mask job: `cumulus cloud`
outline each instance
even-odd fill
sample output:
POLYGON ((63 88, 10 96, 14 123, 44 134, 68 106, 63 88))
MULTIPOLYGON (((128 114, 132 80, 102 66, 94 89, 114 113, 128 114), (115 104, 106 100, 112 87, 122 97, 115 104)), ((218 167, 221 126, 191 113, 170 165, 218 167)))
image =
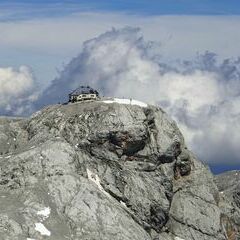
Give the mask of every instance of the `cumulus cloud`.
POLYGON ((81 50, 83 42, 96 36, 104 32, 113 26, 120 28, 127 25, 134 26, 140 26, 143 33, 146 38, 152 41, 161 42, 161 54, 173 59, 177 57, 182 58, 189 58, 196 54, 196 52, 204 52, 207 48, 223 57, 236 56, 240 56, 240 48, 235 47, 240 41, 240 16, 221 15, 209 16, 205 16, 193 15, 189 16, 177 15, 161 15, 157 16, 149 15, 138 15, 121 12, 87 12, 81 8, 73 8, 75 13, 71 15, 65 8, 64 13, 53 8, 55 12, 54 17, 45 13, 44 16, 38 13, 43 10, 36 8, 30 10, 25 7, 20 10, 12 7, 8 8, 9 18, 4 14, 4 10, 1 6, 0 21, 2 12, 4 16, 0 22, 0 50, 1 54, 0 65, 7 66, 18 66, 23 63, 31 66, 35 73, 41 81, 41 85, 45 87, 56 75, 56 67, 61 68, 62 64, 70 61, 73 56, 81 50), (19 14, 24 17, 21 21, 19 18, 19 14), (26 14, 26 10, 31 12, 31 14, 26 14))
POLYGON ((155 45, 144 40, 138 28, 127 27, 119 30, 114 29, 84 43, 82 52, 69 63, 62 72, 60 76, 53 81, 40 98, 39 105, 61 101, 63 96, 67 96, 69 92, 80 85, 87 84, 100 90, 103 95, 133 98, 162 106, 178 123, 185 136, 190 148, 200 156, 204 161, 223 163, 239 164, 240 158, 238 144, 240 140, 240 60, 228 59, 220 61, 215 54, 208 52, 189 61, 166 61, 160 56, 154 54, 155 45))
POLYGON ((32 104, 37 98, 37 93, 35 89, 35 85, 33 76, 31 70, 25 66, 21 66, 17 71, 10 67, 8 68, 0 68, 0 115, 24 115, 32 111, 32 104))

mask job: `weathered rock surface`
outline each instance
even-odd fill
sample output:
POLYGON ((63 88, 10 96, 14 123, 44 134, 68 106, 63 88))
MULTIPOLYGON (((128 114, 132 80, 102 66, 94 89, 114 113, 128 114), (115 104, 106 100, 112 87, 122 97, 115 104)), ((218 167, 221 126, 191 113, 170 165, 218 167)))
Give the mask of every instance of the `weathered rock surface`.
POLYGON ((225 235, 230 239, 240 239, 240 171, 231 171, 216 176, 215 180, 217 185, 220 192, 220 196, 219 205, 222 211, 222 223, 224 227, 225 231, 225 235))
MULTIPOLYGON (((174 122, 160 109, 152 106, 144 107, 119 104, 115 103, 107 104, 100 101, 50 106, 35 114, 29 119, 0 119, 0 239, 7 240, 21 239, 84 240, 108 240, 112 239, 121 240, 148 240, 152 239, 167 240, 208 240, 237 239, 237 228, 239 212, 235 214, 230 211, 233 201, 224 200, 215 183, 214 178, 208 169, 187 149, 182 135, 174 122), (236 228, 235 238, 229 238, 227 219, 231 220, 236 228), (43 213, 46 209, 51 209, 47 215, 43 213)), ((238 211, 238 192, 234 201, 235 206, 238 211)))

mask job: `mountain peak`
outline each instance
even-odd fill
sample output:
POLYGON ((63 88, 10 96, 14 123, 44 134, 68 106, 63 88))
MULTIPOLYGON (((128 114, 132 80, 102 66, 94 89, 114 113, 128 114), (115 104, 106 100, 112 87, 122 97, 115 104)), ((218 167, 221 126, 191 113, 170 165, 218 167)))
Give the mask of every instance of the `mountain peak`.
POLYGON ((61 104, 49 106, 34 114, 28 119, 0 119, 1 132, 0 139, 0 163, 1 171, 0 188, 1 212, 0 216, 2 225, 10 228, 0 228, 1 236, 5 239, 44 239, 49 236, 52 240, 71 239, 134 239, 138 240, 163 239, 169 240, 190 239, 216 240, 229 239, 233 231, 236 235, 239 227, 231 214, 225 209, 223 212, 218 203, 230 204, 230 200, 225 201, 214 182, 214 178, 207 168, 188 150, 183 137, 175 122, 161 109, 135 100, 125 100, 115 98, 96 101, 85 101, 61 105, 61 104), (48 214, 44 214, 48 208, 48 214), (232 227, 228 229, 230 222, 232 227))

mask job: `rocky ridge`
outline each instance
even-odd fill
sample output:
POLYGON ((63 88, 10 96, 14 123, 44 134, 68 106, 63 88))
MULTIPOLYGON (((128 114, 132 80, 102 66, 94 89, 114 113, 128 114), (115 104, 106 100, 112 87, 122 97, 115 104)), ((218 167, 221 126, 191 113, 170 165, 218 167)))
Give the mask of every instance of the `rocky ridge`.
POLYGON ((22 119, 0 118, 0 210, 0 239, 6 240, 23 239, 45 239, 60 240, 65 239, 80 240, 107 240, 111 239, 122 240, 153 240, 208 240, 239 239, 240 209, 235 197, 231 198, 221 187, 220 179, 217 183, 207 166, 203 164, 188 150, 183 137, 175 122, 169 118, 165 112, 159 108, 153 106, 143 107, 124 104, 96 101, 62 105, 56 105, 47 107, 36 113, 30 119, 22 119))

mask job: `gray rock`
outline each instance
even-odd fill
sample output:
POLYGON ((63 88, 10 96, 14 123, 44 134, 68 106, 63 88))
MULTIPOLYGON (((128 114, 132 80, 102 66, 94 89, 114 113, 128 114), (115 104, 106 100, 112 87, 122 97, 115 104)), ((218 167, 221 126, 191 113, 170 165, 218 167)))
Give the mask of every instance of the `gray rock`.
POLYGON ((240 239, 240 186, 239 182, 240 178, 240 171, 231 171, 216 176, 215 181, 217 185, 220 192, 219 207, 220 207, 222 211, 222 215, 221 217, 225 235, 227 237, 230 239, 240 239))
MULTIPOLYGON (((173 240, 204 239, 217 240, 226 239, 226 229, 227 223, 223 223, 227 217, 233 219, 229 214, 230 205, 225 204, 222 200, 211 173, 187 148, 184 139, 175 122, 168 117, 165 112, 156 107, 150 106, 146 108, 115 103, 110 104, 98 101, 49 106, 38 112, 28 119, 18 119, 0 118, 0 125, 0 177, 0 239, 51 239, 55 240, 68 239, 76 240, 113 239, 126 240, 130 239, 143 240, 157 239, 173 240), (44 233, 39 230, 39 226, 46 228, 44 233), (221 208, 221 203, 226 205, 223 211, 221 208), (45 217, 47 208, 49 212, 45 217)), ((239 193, 234 193, 233 198, 238 209, 239 193)), ((235 214, 235 223, 240 215, 235 214)))

